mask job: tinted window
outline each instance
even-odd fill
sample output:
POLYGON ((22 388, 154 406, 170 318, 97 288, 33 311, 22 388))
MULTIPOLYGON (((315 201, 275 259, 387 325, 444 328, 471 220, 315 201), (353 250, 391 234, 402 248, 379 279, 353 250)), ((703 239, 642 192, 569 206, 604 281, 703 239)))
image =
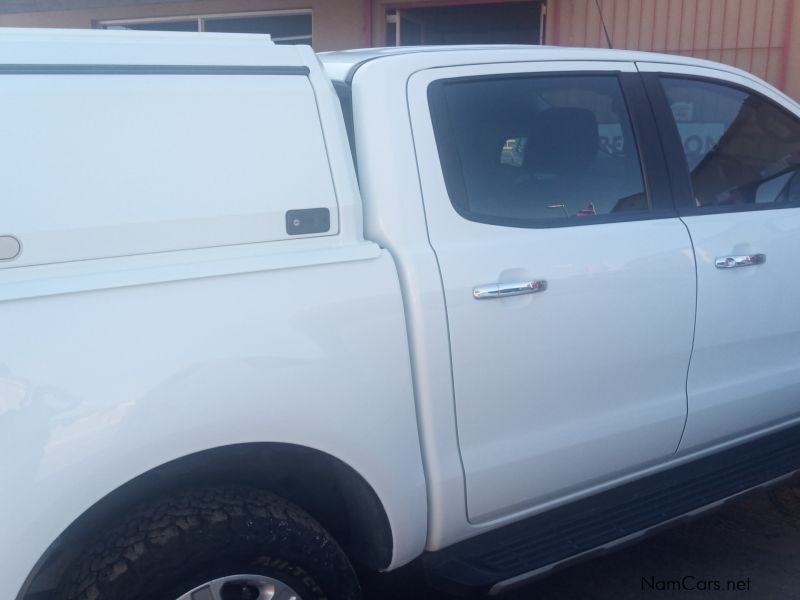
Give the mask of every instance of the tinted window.
POLYGON ((632 216, 649 210, 637 149, 623 96, 616 76, 563 76, 559 75, 444 80, 431 87, 432 114, 448 192, 455 207, 466 218, 477 221, 518 226, 563 225, 591 222, 601 216, 632 216))
POLYGON ((663 84, 680 137, 691 174, 695 207, 705 208, 787 204, 800 202, 800 122, 786 111, 762 97, 737 88, 699 80, 663 78, 663 84))

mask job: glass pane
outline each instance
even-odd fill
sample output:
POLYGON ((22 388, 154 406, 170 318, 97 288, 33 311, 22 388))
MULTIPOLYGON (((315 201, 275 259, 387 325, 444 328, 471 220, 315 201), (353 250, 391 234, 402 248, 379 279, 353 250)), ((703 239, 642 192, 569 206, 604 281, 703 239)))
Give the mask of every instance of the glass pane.
POLYGON ((198 19, 193 20, 181 21, 169 21, 123 24, 125 25, 109 25, 104 28, 108 29, 125 29, 149 31, 175 31, 198 32, 198 19))
POLYGON ((669 77, 662 79, 663 84, 681 140, 691 174, 696 207, 707 207, 800 202, 800 121, 767 99, 740 89, 710 82, 669 77))
POLYGON ((300 44, 311 44, 312 26, 311 14, 297 14, 293 15, 276 15, 224 18, 209 18, 204 21, 204 29, 208 32, 255 33, 270 34, 276 43, 300 44))
POLYGON ((424 27, 422 23, 404 16, 404 13, 401 13, 400 20, 401 44, 399 45, 408 46, 419 45, 424 44, 424 27))
POLYGON ((386 24, 386 46, 393 47, 397 45, 397 24, 393 22, 386 24))
POLYGON ((444 155, 445 175, 451 199, 463 215, 478 221, 525 225, 557 220, 590 219, 599 215, 649 210, 639 159, 627 110, 617 79, 613 76, 536 77, 460 80, 443 83, 442 91, 445 119, 435 118, 439 148, 444 155))

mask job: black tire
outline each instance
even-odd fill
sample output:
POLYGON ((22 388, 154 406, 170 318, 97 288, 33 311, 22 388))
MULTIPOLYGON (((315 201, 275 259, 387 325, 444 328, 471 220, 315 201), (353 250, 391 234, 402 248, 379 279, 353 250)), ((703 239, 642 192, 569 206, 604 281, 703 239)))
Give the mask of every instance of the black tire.
POLYGON ((65 600, 176 600, 196 587, 218 578, 239 574, 262 575, 274 578, 290 586, 304 600, 358 600, 361 596, 358 580, 345 554, 331 536, 309 515, 293 504, 269 492, 243 488, 217 488, 185 491, 134 511, 88 547, 68 573, 63 587, 65 600))

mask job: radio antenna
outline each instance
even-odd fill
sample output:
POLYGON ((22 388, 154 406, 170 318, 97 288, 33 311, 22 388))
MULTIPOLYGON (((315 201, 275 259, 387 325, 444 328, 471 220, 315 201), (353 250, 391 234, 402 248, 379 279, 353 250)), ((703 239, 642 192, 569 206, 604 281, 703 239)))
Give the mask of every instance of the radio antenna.
POLYGON ((595 0, 595 2, 600 18, 602 26, 609 49, 613 49, 613 47, 609 33, 605 23, 603 15, 601 6, 599 0, 595 0))

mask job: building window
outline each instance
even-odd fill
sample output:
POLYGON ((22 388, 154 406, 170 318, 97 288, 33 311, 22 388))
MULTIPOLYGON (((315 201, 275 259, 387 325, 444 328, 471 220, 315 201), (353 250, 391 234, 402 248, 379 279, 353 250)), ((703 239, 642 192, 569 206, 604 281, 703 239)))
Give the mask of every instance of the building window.
POLYGON ((105 29, 123 29, 153 31, 181 31, 270 34, 275 44, 312 44, 312 13, 307 11, 289 11, 262 13, 247 13, 187 16, 163 18, 119 20, 98 22, 97 27, 105 29))
POLYGON ((543 26, 543 2, 536 0, 489 1, 467 2, 463 0, 449 5, 438 2, 426 7, 419 2, 409 3, 405 6, 386 9, 385 44, 389 46, 474 44, 542 44, 543 26))

